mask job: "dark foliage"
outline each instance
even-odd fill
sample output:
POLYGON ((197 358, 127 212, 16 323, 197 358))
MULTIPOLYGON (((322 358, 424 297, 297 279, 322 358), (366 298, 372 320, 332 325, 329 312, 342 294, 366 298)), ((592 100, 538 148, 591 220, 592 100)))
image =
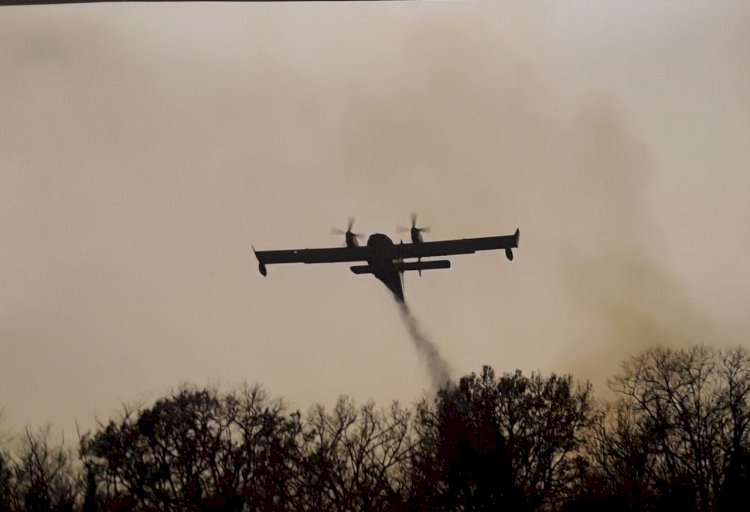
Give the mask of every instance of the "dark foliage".
POLYGON ((222 396, 214 390, 182 390, 167 398, 159 400, 150 408, 137 411, 127 410, 118 421, 111 421, 94 434, 83 436, 81 450, 87 464, 89 506, 114 510, 270 510, 286 502, 294 489, 293 468, 297 454, 296 440, 301 428, 298 415, 285 416, 279 402, 269 401, 258 387, 248 388, 222 396))
POLYGON ((407 409, 396 402, 383 409, 342 397, 330 411, 316 405, 305 414, 287 411, 281 401, 270 399, 260 387, 246 387, 226 393, 214 389, 182 388, 145 407, 125 407, 120 416, 79 437, 78 453, 50 442, 49 429, 26 431, 16 439, 0 441, 0 512, 42 511, 310 511, 483 510, 552 511, 733 511, 747 508, 743 500, 750 485, 750 354, 742 348, 720 351, 698 346, 682 350, 652 348, 628 360, 610 383, 618 399, 595 407, 589 385, 577 385, 570 376, 509 373, 498 377, 489 366, 407 409))
POLYGON ((432 404, 424 402, 419 406, 419 451, 415 454, 414 475, 416 508, 443 510, 484 510, 505 507, 515 510, 532 510, 555 507, 567 496, 576 471, 581 432, 588 426, 591 407, 589 386, 575 388, 570 377, 553 376, 544 378, 537 374, 527 377, 518 372, 497 378, 491 367, 484 367, 480 375, 472 374, 461 379, 457 387, 441 390, 432 404))

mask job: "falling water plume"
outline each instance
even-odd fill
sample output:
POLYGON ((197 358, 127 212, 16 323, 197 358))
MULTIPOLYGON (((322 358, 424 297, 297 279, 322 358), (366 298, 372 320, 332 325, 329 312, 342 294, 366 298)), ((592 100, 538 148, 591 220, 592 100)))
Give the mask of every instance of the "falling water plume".
POLYGON ((424 359, 427 364, 428 370, 433 384, 436 389, 447 387, 450 383, 450 370, 448 364, 442 356, 437 347, 426 335, 420 327, 419 323, 412 313, 407 305, 403 302, 397 300, 400 310, 402 319, 418 352, 424 359))

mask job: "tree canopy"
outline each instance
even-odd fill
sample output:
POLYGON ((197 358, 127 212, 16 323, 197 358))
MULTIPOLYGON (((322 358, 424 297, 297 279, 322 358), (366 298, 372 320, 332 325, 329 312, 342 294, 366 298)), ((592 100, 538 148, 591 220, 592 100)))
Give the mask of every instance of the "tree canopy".
POLYGON ((41 511, 281 511, 512 510, 530 511, 663 510, 736 511, 750 482, 750 353, 743 348, 719 350, 696 346, 683 349, 653 348, 629 358, 609 383, 617 398, 608 402, 595 402, 590 384, 577 382, 571 375, 507 373, 499 375, 488 365, 408 407, 395 402, 383 408, 342 396, 330 410, 315 404, 307 412, 292 411, 257 385, 228 390, 184 386, 146 406, 124 407, 119 415, 80 435, 76 448, 50 442, 49 428, 30 429, 0 444, 0 512, 41 511))

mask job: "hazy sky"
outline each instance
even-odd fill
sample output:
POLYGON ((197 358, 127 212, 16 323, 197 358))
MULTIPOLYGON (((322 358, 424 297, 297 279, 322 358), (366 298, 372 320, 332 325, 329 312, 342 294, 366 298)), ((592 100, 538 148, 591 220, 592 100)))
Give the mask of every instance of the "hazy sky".
POLYGON ((748 344, 750 269, 750 9, 747 2, 490 2, 486 3, 83 5, 0 8, 0 403, 11 426, 50 421, 71 431, 74 419, 86 427, 113 414, 121 402, 152 399, 180 383, 233 385, 258 381, 299 409, 346 394, 379 401, 416 399, 431 385, 386 287, 370 276, 354 276, 345 265, 272 267, 263 279, 251 250, 342 245, 329 231, 356 216, 355 232, 395 234, 415 210, 433 239, 521 233, 520 247, 512 264, 499 252, 452 257, 453 269, 406 276, 406 300, 458 376, 490 364, 498 371, 570 372, 593 381, 599 391, 624 358, 653 343, 748 344))

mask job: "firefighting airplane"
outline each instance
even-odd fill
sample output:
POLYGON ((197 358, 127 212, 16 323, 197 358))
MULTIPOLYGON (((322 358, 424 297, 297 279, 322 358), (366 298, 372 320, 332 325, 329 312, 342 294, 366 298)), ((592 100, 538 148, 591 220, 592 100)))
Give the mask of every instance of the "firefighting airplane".
POLYGON ((418 271, 420 275, 422 270, 450 268, 450 260, 421 260, 426 257, 470 254, 480 250, 493 250, 504 249, 508 260, 513 260, 512 249, 518 247, 520 233, 518 229, 511 235, 423 242, 422 232, 428 232, 429 228, 416 228, 416 214, 411 214, 412 223, 411 228, 399 228, 399 230, 410 232, 412 242, 395 244, 387 235, 379 233, 369 236, 366 246, 359 246, 357 239, 365 236, 351 231, 355 219, 350 218, 346 232, 334 228, 333 233, 345 235, 346 247, 310 249, 259 251, 254 251, 259 263, 259 270, 263 277, 267 275, 266 265, 286 263, 332 263, 365 261, 367 265, 354 265, 349 268, 355 275, 371 274, 385 284, 400 302, 405 302, 403 288, 403 273, 407 271, 418 271), (417 258, 417 261, 404 261, 410 258, 417 258))

